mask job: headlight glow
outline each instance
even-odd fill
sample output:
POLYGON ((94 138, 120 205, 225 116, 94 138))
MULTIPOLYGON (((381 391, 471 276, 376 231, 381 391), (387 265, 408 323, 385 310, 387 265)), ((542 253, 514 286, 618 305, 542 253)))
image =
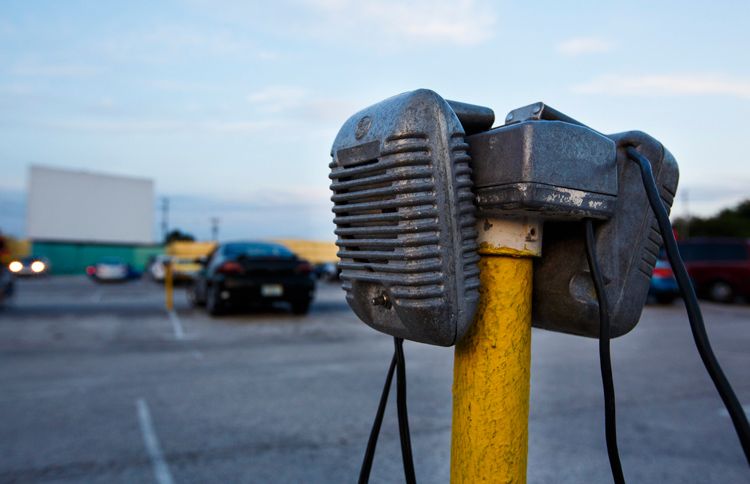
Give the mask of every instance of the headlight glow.
POLYGON ((44 263, 40 261, 34 261, 31 265, 31 270, 36 273, 38 273, 44 271, 46 267, 44 263))
POLYGON ((12 261, 9 265, 8 267, 11 272, 16 273, 22 270, 23 266, 22 262, 16 261, 12 261))

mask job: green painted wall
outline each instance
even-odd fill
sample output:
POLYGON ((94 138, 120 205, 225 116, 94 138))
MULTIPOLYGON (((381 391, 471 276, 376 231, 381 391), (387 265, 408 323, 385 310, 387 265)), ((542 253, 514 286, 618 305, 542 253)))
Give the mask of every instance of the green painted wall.
POLYGON ((37 257, 44 257, 50 262, 50 274, 85 274, 86 267, 96 263, 104 258, 117 257, 130 264, 138 271, 143 271, 149 258, 164 252, 163 246, 141 246, 106 244, 58 242, 32 242, 31 254, 37 257))

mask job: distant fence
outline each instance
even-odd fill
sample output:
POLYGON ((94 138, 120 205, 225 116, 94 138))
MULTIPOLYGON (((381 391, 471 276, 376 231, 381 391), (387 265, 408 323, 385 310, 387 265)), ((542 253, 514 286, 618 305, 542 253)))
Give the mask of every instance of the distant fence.
MULTIPOLYGON (((139 270, 144 270, 149 259, 161 253, 184 258, 198 258, 210 254, 216 246, 216 242, 193 242, 181 241, 173 242, 165 247, 157 245, 149 246, 133 246, 127 245, 60 242, 35 242, 7 237, 6 242, 7 251, 2 262, 7 264, 11 259, 16 259, 32 254, 39 257, 44 257, 49 260, 52 274, 84 274, 86 266, 97 262, 104 257, 119 257, 139 270)), ((316 264, 338 261, 337 253, 338 249, 334 242, 284 239, 272 241, 285 246, 300 257, 316 264)))
POLYGON ((163 246, 159 245, 103 244, 105 243, 83 242, 33 241, 31 254, 48 260, 50 273, 56 275, 85 274, 87 266, 98 263, 107 258, 115 258, 130 265, 137 271, 145 270, 149 260, 164 251, 163 246))

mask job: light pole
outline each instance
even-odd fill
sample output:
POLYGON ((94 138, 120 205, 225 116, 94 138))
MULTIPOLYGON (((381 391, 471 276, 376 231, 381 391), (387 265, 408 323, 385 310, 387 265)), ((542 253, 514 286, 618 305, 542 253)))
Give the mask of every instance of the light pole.
POLYGON ((218 241, 219 226, 220 220, 218 217, 211 217, 211 232, 212 234, 211 239, 214 241, 218 241))
POLYGON ((169 201, 168 197, 162 197, 161 200, 162 222, 161 221, 162 235, 162 240, 166 241, 169 230, 168 218, 169 212, 169 201))

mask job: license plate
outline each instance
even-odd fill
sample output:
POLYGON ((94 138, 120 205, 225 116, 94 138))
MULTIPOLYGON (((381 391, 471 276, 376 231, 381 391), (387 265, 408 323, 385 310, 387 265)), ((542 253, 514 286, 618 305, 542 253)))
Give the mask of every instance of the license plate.
POLYGON ((261 286, 261 295, 265 297, 277 297, 283 295, 283 286, 279 284, 268 284, 261 286))

